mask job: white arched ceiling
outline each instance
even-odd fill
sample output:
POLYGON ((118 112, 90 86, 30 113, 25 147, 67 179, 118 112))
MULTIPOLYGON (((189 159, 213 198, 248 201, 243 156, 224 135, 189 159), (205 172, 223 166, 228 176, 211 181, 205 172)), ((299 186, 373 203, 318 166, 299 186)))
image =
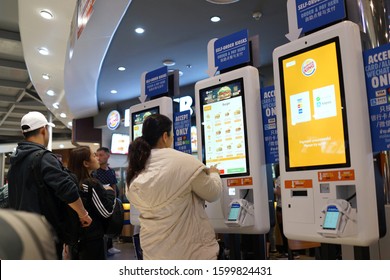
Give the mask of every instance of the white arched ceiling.
POLYGON ((77 0, 19 0, 19 24, 24 56, 31 80, 35 88, 45 105, 54 115, 58 116, 62 113, 67 114, 66 118, 57 117, 67 125, 74 118, 81 118, 96 115, 98 111, 96 92, 97 83, 102 63, 107 50, 118 25, 132 0, 118 0, 114 1, 96 0, 94 6, 94 11, 87 25, 83 31, 79 39, 74 41, 73 56, 69 59, 70 46, 73 45, 70 39, 72 21, 75 17, 77 0), (55 17, 51 20, 45 20, 38 13, 44 9, 50 9, 55 17), (51 54, 43 56, 38 53, 39 47, 46 47, 51 54), (48 89, 54 90, 57 94, 51 97, 45 94, 48 89), (42 77, 42 73, 48 73, 52 79, 46 81, 42 77), (55 102, 59 103, 59 109, 52 107, 55 102))

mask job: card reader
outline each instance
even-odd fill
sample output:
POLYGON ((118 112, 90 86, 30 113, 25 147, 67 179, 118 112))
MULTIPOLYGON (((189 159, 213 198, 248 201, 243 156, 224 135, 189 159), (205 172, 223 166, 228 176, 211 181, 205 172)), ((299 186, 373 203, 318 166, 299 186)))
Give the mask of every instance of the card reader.
POLYGON ((229 209, 229 211, 227 219, 225 220, 225 224, 230 227, 238 227, 253 226, 254 224, 254 208, 253 204, 244 199, 233 199, 230 204, 229 209))
POLYGON ((320 226, 321 228, 318 233, 325 237, 340 237, 343 233, 346 225, 349 219, 350 219, 349 214, 351 210, 351 207, 348 201, 340 199, 331 199, 333 200, 328 200, 327 204, 321 213, 321 218, 324 220, 320 226))

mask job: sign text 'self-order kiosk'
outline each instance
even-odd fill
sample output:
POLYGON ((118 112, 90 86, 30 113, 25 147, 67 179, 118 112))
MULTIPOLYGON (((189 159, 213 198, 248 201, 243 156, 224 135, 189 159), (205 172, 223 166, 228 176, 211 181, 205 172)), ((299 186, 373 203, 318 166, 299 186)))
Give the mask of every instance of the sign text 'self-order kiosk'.
MULTIPOLYGON (((172 99, 168 97, 161 97, 156 99, 139 104, 130 107, 130 137, 131 141, 135 140, 138 137, 142 136, 142 126, 145 118, 150 115, 155 114, 161 114, 166 116, 172 120, 173 118, 173 110, 172 99)), ((131 206, 130 217, 130 221, 132 225, 140 225, 139 218, 139 213, 137 209, 131 206)))
POLYGON ((375 183, 366 92, 360 35, 358 26, 351 22, 345 21, 297 40, 275 49, 273 56, 278 129, 280 168, 282 189, 282 203, 284 232, 287 238, 326 243, 367 246, 379 238, 375 188, 375 183))
POLYGON ((224 191, 221 199, 213 203, 206 203, 206 212, 217 233, 234 233, 253 234, 266 233, 269 229, 269 214, 265 160, 261 125, 259 73, 257 69, 251 66, 247 66, 197 82, 195 86, 198 141, 198 156, 207 166, 216 165, 220 172, 224 187, 224 191))

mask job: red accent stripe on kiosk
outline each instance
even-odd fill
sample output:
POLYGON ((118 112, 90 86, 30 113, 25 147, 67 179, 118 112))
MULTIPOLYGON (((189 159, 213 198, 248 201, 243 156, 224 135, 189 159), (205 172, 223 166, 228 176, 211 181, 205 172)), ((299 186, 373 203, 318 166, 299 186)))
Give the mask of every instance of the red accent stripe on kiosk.
POLYGON ((313 188, 313 185, 312 180, 286 180, 284 185, 286 189, 303 188, 313 188))
POLYGON ((252 186, 253 184, 253 178, 251 177, 245 177, 241 178, 227 179, 227 186, 229 187, 246 186, 252 186))
POLYGON ((318 181, 320 182, 339 181, 348 181, 355 180, 355 175, 354 170, 336 170, 332 171, 328 171, 318 172, 318 181))

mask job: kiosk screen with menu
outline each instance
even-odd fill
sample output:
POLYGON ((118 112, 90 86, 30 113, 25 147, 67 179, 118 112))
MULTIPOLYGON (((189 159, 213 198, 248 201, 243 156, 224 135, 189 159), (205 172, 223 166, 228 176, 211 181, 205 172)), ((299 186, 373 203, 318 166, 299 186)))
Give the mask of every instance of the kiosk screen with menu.
POLYGON ((244 93, 243 82, 243 78, 206 88, 200 90, 200 101, 202 129, 202 153, 203 161, 207 166, 216 165, 220 172, 221 177, 243 176, 249 174, 249 168, 247 152, 247 139, 246 130, 244 93))
POLYGON ((346 110, 341 60, 340 53, 339 38, 336 37, 308 47, 279 58, 279 64, 281 83, 282 108, 285 149, 286 171, 309 170, 350 166, 350 158, 348 140, 348 134, 346 118, 346 110))
POLYGON ((138 137, 142 136, 142 128, 145 118, 153 114, 159 114, 159 107, 154 107, 146 110, 135 112, 133 112, 131 117, 132 119, 132 140, 134 140, 138 137))
POLYGON ((129 135, 123 134, 114 133, 112 134, 111 145, 111 153, 114 154, 122 154, 124 155, 128 153, 128 149, 130 141, 130 139, 129 135))

